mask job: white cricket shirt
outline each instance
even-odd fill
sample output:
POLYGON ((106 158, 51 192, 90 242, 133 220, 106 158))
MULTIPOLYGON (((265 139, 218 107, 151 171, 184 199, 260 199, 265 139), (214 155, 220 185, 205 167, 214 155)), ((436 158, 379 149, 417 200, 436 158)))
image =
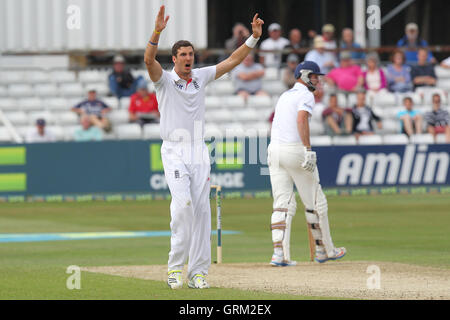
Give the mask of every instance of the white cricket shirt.
POLYGON ((160 79, 155 84, 154 82, 160 115, 160 135, 163 140, 176 142, 181 141, 199 141, 204 139, 205 91, 206 85, 215 80, 216 72, 216 66, 200 68, 192 69, 192 78, 188 81, 182 80, 174 70, 170 71, 164 70, 160 79))
POLYGON ((315 103, 313 92, 310 92, 306 86, 298 82, 297 81, 293 88, 283 93, 280 97, 275 108, 275 113, 272 125, 271 134, 271 141, 282 144, 285 143, 302 143, 297 126, 297 118, 298 112, 302 110, 307 111, 311 116, 315 103))

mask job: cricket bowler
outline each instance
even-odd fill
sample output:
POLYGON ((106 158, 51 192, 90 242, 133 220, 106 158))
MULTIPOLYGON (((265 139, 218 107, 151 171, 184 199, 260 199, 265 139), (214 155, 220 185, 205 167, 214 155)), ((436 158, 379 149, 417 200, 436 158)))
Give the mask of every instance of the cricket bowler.
POLYGON ((315 243, 315 260, 320 263, 341 258, 347 253, 345 247, 335 248, 331 238, 328 220, 328 210, 327 201, 320 184, 318 170, 316 164, 316 153, 311 150, 310 138, 309 121, 315 102, 313 93, 319 82, 319 76, 323 75, 315 62, 305 60, 296 67, 294 75, 297 80, 293 88, 283 93, 277 103, 271 131, 271 141, 268 147, 268 163, 273 196, 273 212, 271 218, 271 228, 274 251, 270 264, 274 266, 292 266, 298 264, 290 259, 290 237, 292 220, 296 212, 296 204, 294 188, 294 183, 306 210, 305 215, 315 243))
POLYGON ((165 176, 172 198, 170 206, 171 222, 170 221, 171 233, 170 248, 168 263, 168 286, 174 290, 183 286, 182 271, 184 265, 188 259, 188 287, 202 289, 210 287, 205 278, 211 263, 211 247, 210 243, 211 227, 210 190, 210 165, 209 152, 204 140, 205 104, 205 87, 240 64, 256 45, 262 33, 263 22, 256 13, 251 24, 253 33, 242 46, 237 49, 225 60, 214 66, 194 69, 194 47, 189 41, 183 40, 177 41, 172 48, 172 60, 175 67, 170 71, 163 70, 156 58, 159 39, 169 20, 169 16, 165 16, 165 6, 161 6, 155 22, 155 28, 147 45, 145 53, 145 63, 151 79, 154 83, 160 112, 160 133, 162 140, 161 154, 165 176))

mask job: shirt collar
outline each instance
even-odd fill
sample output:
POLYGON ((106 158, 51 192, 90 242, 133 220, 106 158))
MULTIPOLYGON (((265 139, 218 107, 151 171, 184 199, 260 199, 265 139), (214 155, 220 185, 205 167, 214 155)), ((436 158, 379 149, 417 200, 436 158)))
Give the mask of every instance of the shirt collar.
MULTIPOLYGON (((180 76, 175 72, 174 67, 171 72, 171 75, 174 80, 174 81, 178 83, 180 81, 187 82, 184 79, 180 78, 180 76)), ((198 81, 198 77, 196 69, 193 69, 191 72, 191 79, 197 81, 198 81)))

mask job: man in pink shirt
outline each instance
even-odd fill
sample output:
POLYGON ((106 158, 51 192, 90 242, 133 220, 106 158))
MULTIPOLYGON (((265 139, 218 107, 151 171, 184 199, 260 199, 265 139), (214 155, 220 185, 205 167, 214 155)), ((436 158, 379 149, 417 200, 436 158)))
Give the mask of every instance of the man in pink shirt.
POLYGON ((349 91, 354 92, 361 88, 364 82, 363 73, 361 69, 358 65, 354 65, 351 56, 350 52, 344 50, 341 54, 341 62, 340 67, 336 68, 332 70, 326 75, 325 79, 328 84, 333 87, 336 87, 340 90, 349 91))

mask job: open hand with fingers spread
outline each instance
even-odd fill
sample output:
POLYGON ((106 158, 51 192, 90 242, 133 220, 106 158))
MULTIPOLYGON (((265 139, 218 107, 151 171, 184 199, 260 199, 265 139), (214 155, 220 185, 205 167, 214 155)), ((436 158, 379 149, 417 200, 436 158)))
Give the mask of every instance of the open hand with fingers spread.
POLYGON ((256 13, 251 24, 252 28, 253 36, 255 38, 259 38, 262 34, 262 26, 264 23, 264 21, 262 19, 258 18, 259 13, 256 13))
POLYGON ((155 31, 159 33, 163 30, 164 30, 166 26, 169 19, 169 16, 165 16, 165 7, 163 4, 160 8, 160 9, 156 18, 155 25, 155 31))

